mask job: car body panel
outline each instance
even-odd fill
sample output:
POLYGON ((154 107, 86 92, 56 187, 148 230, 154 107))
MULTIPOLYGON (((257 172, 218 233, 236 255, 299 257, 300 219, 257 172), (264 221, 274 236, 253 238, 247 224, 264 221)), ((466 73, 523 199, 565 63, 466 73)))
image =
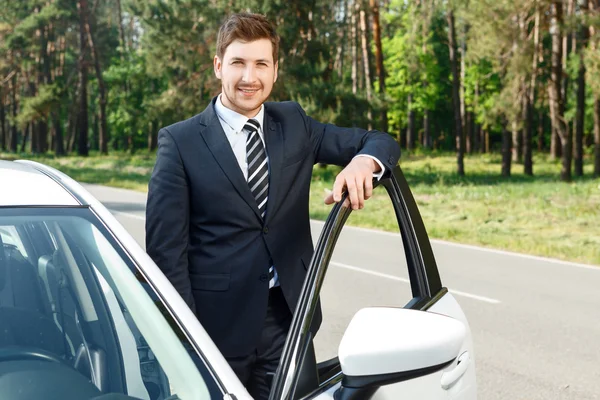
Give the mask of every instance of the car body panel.
POLYGON ((80 205, 78 201, 55 180, 50 177, 42 171, 20 163, 0 160, 0 179, 2 186, 0 200, 0 206, 73 206, 80 205))

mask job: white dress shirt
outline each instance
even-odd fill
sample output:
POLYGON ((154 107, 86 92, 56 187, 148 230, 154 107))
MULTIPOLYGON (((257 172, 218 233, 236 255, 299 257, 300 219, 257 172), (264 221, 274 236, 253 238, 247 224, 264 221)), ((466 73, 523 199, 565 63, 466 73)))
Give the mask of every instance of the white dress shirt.
MULTIPOLYGON (((220 94, 215 104, 216 112, 222 127, 231 146, 235 157, 247 181, 247 170, 246 149, 247 133, 242 130, 249 118, 234 111, 224 106, 221 101, 221 96, 220 94)), ((260 124, 259 135, 266 152, 266 147, 263 128, 264 116, 264 105, 262 105, 257 115, 253 118, 260 124)), ((267 152, 267 166, 269 160, 267 152)))

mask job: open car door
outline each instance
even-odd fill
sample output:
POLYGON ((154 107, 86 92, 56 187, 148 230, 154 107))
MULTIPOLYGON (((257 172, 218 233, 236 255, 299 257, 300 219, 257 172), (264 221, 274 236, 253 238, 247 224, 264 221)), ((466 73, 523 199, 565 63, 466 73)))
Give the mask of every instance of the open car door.
POLYGON ((476 382, 473 345, 469 325, 461 307, 441 281, 429 239, 415 201, 399 166, 390 174, 374 185, 385 187, 394 211, 403 245, 412 299, 402 307, 371 307, 362 309, 355 314, 343 335, 336 357, 316 364, 314 356, 310 326, 337 241, 352 210, 342 206, 344 198, 334 206, 324 226, 316 246, 279 366, 273 381, 270 400, 312 399, 427 399, 476 400, 476 382))

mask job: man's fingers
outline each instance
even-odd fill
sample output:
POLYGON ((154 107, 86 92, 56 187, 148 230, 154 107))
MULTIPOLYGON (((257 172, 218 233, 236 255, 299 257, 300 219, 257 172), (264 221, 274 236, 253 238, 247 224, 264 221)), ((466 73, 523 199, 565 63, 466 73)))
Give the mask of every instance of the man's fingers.
POLYGON ((334 197, 333 192, 329 192, 325 198, 324 201, 325 204, 328 205, 332 204, 336 201, 334 201, 334 197))
POLYGON ((365 192, 365 186, 364 188, 365 182, 365 178, 361 176, 362 177, 357 177, 356 183, 357 191, 357 195, 358 203, 357 201, 358 209, 360 209, 364 208, 364 204, 365 196, 364 198, 365 192))
POLYGON ((341 175, 338 175, 334 183, 333 190, 333 198, 335 202, 339 202, 341 199, 342 195, 342 191, 344 187, 345 180, 341 175))
POLYGON ((359 205, 358 196, 358 192, 356 180, 353 178, 351 178, 346 180, 346 184, 350 200, 351 205, 354 210, 358 209, 359 205))
POLYGON ((372 197, 373 189, 373 179, 372 175, 366 177, 364 185, 365 187, 365 200, 367 200, 372 197))

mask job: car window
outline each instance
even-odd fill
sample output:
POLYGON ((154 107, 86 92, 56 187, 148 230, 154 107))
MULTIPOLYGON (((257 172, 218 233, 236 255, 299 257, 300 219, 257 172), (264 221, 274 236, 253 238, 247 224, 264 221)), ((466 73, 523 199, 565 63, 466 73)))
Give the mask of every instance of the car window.
POLYGON ((16 377, 12 385, 0 383, 0 398, 40 398, 39 390, 58 391, 65 398, 87 398, 109 393, 118 393, 141 399, 211 398, 204 380, 197 367, 198 360, 192 358, 189 344, 183 343, 142 286, 110 238, 101 231, 102 227, 91 223, 92 213, 85 209, 46 210, 40 209, 14 209, 0 209, 0 374, 11 373, 16 377), (33 377, 39 385, 26 385, 33 377))
POLYGON ((20 253, 23 257, 27 257, 27 253, 22 243, 19 238, 19 236, 14 226, 0 226, 0 237, 5 246, 11 246, 20 253))
POLYGON ((394 208, 385 188, 380 186, 375 189, 373 197, 366 202, 364 209, 351 212, 337 241, 324 281, 320 294, 323 313, 323 322, 315 340, 315 348, 318 363, 336 357, 338 348, 345 330, 355 313, 362 308, 373 306, 390 306, 403 307, 412 300, 412 293, 407 270, 407 260, 394 208), (363 228, 368 221, 375 221, 380 229, 363 228))

